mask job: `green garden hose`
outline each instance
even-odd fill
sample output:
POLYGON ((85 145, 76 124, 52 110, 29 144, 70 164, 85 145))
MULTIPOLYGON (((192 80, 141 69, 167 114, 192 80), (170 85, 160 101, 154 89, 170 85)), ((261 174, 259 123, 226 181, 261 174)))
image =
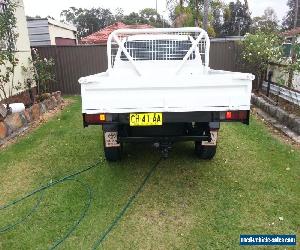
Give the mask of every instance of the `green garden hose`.
POLYGON ((86 184, 76 179, 72 178, 93 169, 100 163, 100 161, 95 163, 84 169, 69 175, 40 187, 40 188, 34 190, 26 195, 4 205, 0 207, 0 211, 13 206, 39 193, 41 193, 40 197, 36 203, 28 213, 20 219, 15 222, 0 228, 0 233, 4 233, 15 228, 18 225, 22 223, 32 215, 36 211, 39 206, 41 202, 43 197, 44 191, 60 183, 67 181, 75 181, 85 187, 88 196, 88 200, 85 205, 84 209, 82 210, 80 218, 74 224, 61 239, 57 240, 49 249, 54 249, 64 242, 79 225, 84 218, 91 204, 92 196, 91 188, 86 184))
POLYGON ((141 184, 129 199, 122 209, 117 215, 110 225, 107 228, 100 236, 96 241, 94 244, 92 249, 94 250, 98 248, 100 244, 104 241, 106 237, 112 230, 120 220, 136 198, 139 193, 140 193, 147 182, 161 161, 162 158, 160 158, 156 163, 150 170, 146 176, 144 178, 141 184))
MULTIPOLYGON (((17 221, 5 226, 0 229, 0 234, 12 230, 17 226, 22 223, 32 215, 36 212, 42 200, 44 195, 44 191, 60 183, 67 181, 76 181, 86 189, 87 194, 88 198, 79 218, 74 224, 66 233, 62 238, 53 243, 50 249, 55 249, 69 237, 75 230, 79 225, 86 215, 92 201, 92 192, 90 186, 83 182, 73 178, 74 177, 93 169, 101 162, 99 161, 82 170, 66 176, 42 186, 23 196, 4 205, 0 206, 0 211, 16 205, 21 202, 31 197, 40 193, 40 196, 35 204, 32 208, 27 214, 17 221)), ((107 228, 99 237, 95 242, 92 249, 97 249, 107 236, 113 229, 121 219, 127 210, 131 205, 143 188, 161 161, 161 157, 144 178, 140 185, 120 211, 112 222, 107 228)))

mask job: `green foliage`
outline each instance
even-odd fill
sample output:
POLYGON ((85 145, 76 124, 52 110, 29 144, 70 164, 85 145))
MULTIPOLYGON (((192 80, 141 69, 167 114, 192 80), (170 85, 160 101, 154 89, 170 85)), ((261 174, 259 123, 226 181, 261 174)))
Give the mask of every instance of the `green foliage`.
MULTIPOLYGON (((16 57, 15 53, 16 45, 16 41, 18 34, 16 31, 16 25, 17 19, 16 21, 15 13, 17 6, 17 2, 13 0, 3 0, 0 5, 0 35, 1 41, 4 45, 4 49, 0 50, 0 100, 7 100, 11 96, 13 91, 16 87, 14 83, 14 77, 15 69, 19 61, 16 57)), ((9 103, 7 103, 7 108, 9 108, 9 103)))
POLYGON ((252 21, 251 18, 249 10, 247 5, 240 2, 240 0, 235 1, 237 2, 230 2, 228 6, 225 7, 224 14, 224 23, 222 27, 221 36, 235 36, 239 35, 243 36, 250 31, 250 26, 252 21))
POLYGON ((279 30, 279 28, 277 16, 273 8, 269 7, 264 10, 264 14, 262 16, 258 17, 254 17, 253 20, 251 28, 251 32, 255 33, 255 32, 259 31, 266 32, 273 32, 271 33, 278 32, 279 30))
POLYGON ((70 7, 70 8, 61 12, 61 18, 65 21, 69 22, 76 26, 78 30, 78 34, 79 38, 84 37, 105 27, 113 23, 115 20, 113 15, 109 9, 99 8, 86 9, 73 7, 70 7))
POLYGON ((286 15, 283 19, 282 26, 283 30, 288 30, 293 28, 294 26, 295 15, 295 11, 296 5, 295 6, 297 0, 288 0, 287 4, 289 8, 289 10, 286 15))
POLYGON ((61 17, 63 21, 69 22, 76 26, 78 30, 78 37, 81 38, 98 31, 103 28, 116 22, 123 22, 126 24, 147 24, 151 25, 155 27, 168 27, 170 26, 167 20, 164 20, 162 16, 157 13, 155 9, 148 8, 142 9, 139 13, 133 12, 128 15, 124 15, 124 11, 120 8, 117 8, 114 16, 110 10, 111 9, 96 8, 88 9, 84 9, 80 8, 70 7, 70 8, 61 12, 61 17))
POLYGON ((223 4, 218 0, 216 0, 211 2, 212 17, 211 24, 216 34, 216 36, 220 36, 222 34, 223 22, 224 4, 223 4))
POLYGON ((124 16, 122 20, 121 21, 128 25, 137 24, 147 24, 152 25, 152 26, 157 28, 166 27, 170 27, 170 25, 167 20, 166 20, 158 13, 157 13, 155 9, 151 8, 144 8, 146 9, 142 9, 139 13, 133 12, 128 15, 124 16))
MULTIPOLYGON (((284 56, 286 57, 282 57, 279 63, 284 66, 283 71, 288 74, 289 74, 289 78, 288 83, 289 87, 292 87, 292 81, 294 73, 295 72, 300 72, 300 45, 299 43, 295 43, 288 46, 290 47, 289 54, 293 54, 292 56, 288 55, 288 57, 286 51, 284 51, 284 47, 283 45, 284 56), (293 51, 293 53, 290 52, 293 51)), ((287 49, 286 46, 285 49, 287 49)))
MULTIPOLYGON (((252 21, 251 18, 247 2, 243 3, 239 0, 235 2, 231 2, 227 4, 222 1, 218 0, 211 0, 210 3, 210 11, 208 14, 208 18, 209 22, 208 27, 208 32, 211 37, 220 37, 229 36, 244 35, 250 31, 250 26, 252 21)), ((168 8, 170 12, 170 17, 173 22, 175 26, 179 27, 184 26, 195 26, 197 22, 201 28, 203 19, 204 0, 187 0, 183 1, 171 0, 167 0, 168 8)))
POLYGON ((47 92, 48 90, 48 85, 54 82, 55 80, 55 75, 54 71, 55 63, 53 59, 51 57, 50 59, 44 58, 41 57, 36 49, 33 49, 33 59, 29 61, 32 66, 27 69, 23 68, 24 72, 31 71, 33 74, 34 80, 36 83, 38 87, 38 94, 42 94, 47 92))
POLYGON ((275 33, 258 32, 254 34, 246 34, 245 39, 241 42, 242 46, 242 61, 252 68, 253 72, 258 74, 260 76, 265 72, 267 68, 270 61, 277 61, 281 59, 283 54, 282 45, 282 39, 275 33))
POLYGON ((187 27, 194 26, 194 15, 192 9, 189 7, 183 7, 179 5, 175 7, 175 25, 178 27, 187 27))

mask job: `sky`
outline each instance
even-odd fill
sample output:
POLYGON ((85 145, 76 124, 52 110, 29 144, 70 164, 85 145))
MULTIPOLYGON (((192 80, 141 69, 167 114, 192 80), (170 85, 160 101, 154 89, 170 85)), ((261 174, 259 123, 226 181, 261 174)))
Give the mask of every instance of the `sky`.
MULTIPOLYGON (((109 8, 113 11, 117 8, 121 8, 124 10, 125 14, 129 14, 131 12, 137 12, 144 8, 156 8, 156 0, 46 0, 23 0, 24 2, 26 15, 33 16, 39 15, 40 16, 45 17, 49 15, 59 20, 60 18, 60 13, 63 9, 67 9, 72 6, 79 8, 79 7, 86 8, 96 7, 109 8)), ((258 16, 262 15, 265 8, 270 7, 274 9, 280 21, 283 17, 288 9, 286 4, 288 0, 248 0, 249 4, 250 11, 252 12, 252 16, 258 16)), ((158 8, 158 12, 168 18, 168 13, 166 9, 166 0, 157 0, 158 8)), ((223 0, 225 2, 229 2, 233 0, 223 0)))

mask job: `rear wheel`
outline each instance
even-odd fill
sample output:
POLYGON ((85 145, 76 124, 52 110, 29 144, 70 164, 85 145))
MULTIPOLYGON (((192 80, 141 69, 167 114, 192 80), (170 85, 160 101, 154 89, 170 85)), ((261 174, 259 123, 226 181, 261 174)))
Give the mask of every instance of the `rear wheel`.
POLYGON ((202 142, 195 142, 195 152, 197 156, 201 159, 210 160, 214 157, 216 153, 216 150, 217 146, 215 145, 206 146, 208 145, 202 145, 202 142))

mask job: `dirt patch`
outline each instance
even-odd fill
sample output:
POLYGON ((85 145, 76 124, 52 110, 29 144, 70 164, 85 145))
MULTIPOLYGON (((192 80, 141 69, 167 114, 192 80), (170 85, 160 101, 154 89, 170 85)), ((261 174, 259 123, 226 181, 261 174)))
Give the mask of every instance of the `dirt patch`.
POLYGON ((52 110, 50 110, 42 115, 40 116, 39 120, 30 123, 29 127, 23 130, 16 135, 12 138, 8 138, 4 143, 0 145, 0 150, 5 148, 12 144, 16 143, 19 139, 23 137, 29 133, 33 131, 40 126, 45 123, 60 112, 67 106, 73 103, 74 101, 70 99, 64 99, 64 101, 61 105, 60 107, 57 107, 52 110))
POLYGON ((23 193, 25 189, 26 190, 29 190, 32 186, 34 178, 33 178, 36 174, 38 171, 39 167, 35 166, 34 168, 30 162, 22 162, 18 161, 13 164, 8 168, 1 173, 1 180, 0 187, 1 193, 0 206, 4 204, 11 199, 23 193))

